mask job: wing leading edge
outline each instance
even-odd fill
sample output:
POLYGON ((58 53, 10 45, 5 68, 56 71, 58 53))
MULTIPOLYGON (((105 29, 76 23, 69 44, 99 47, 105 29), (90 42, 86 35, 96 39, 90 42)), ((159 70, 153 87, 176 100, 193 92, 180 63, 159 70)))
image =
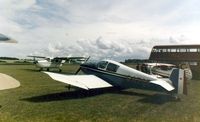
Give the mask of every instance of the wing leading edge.
POLYGON ((65 75, 56 73, 44 72, 44 73, 48 74, 51 78, 57 81, 72 85, 83 89, 87 89, 86 90, 99 88, 112 87, 112 85, 103 80, 98 77, 94 75, 65 75))

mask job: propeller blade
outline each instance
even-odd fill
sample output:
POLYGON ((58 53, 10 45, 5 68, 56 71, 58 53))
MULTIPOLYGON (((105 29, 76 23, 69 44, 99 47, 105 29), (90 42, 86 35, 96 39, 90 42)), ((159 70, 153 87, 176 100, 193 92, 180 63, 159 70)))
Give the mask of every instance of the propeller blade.
MULTIPOLYGON (((79 67, 79 68, 75 73, 75 75, 77 75, 81 69, 81 67, 79 67)), ((90 55, 85 61, 84 63, 85 63, 90 59, 90 55)))
POLYGON ((81 69, 81 67, 79 67, 79 68, 75 73, 75 75, 77 75, 81 69))
POLYGON ((85 61, 85 63, 90 59, 90 55, 85 61))

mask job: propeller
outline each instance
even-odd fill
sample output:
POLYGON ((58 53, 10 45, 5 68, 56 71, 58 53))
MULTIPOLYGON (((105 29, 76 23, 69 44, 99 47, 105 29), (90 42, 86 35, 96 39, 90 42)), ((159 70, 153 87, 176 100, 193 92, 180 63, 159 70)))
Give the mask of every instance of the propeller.
POLYGON ((79 67, 79 68, 75 73, 75 75, 77 75, 81 69, 81 67, 79 67))
MULTIPOLYGON (((76 70, 75 75, 77 75, 81 69, 81 67, 79 67, 77 71, 76 70)), ((84 63, 85 63, 90 59, 90 55, 85 61, 84 63)))
POLYGON ((85 63, 90 59, 90 55, 85 61, 84 63, 85 63))

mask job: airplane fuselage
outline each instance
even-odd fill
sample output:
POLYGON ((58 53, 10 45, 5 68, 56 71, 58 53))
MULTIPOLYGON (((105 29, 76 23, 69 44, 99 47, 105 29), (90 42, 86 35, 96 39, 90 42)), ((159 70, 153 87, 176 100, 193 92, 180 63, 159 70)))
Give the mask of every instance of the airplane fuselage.
POLYGON ((152 84, 148 81, 152 81, 157 80, 159 79, 154 76, 152 76, 142 72, 140 72, 127 66, 120 64, 120 63, 108 60, 107 62, 106 60, 96 64, 94 63, 90 63, 82 64, 81 66, 81 70, 86 74, 92 74, 97 76, 106 81, 112 85, 123 89, 130 88, 142 88, 158 90, 164 90, 162 87, 152 84), (103 65, 105 66, 100 66, 103 65))
POLYGON ((34 62, 36 66, 37 67, 41 69, 39 70, 44 70, 45 68, 48 72, 49 71, 51 67, 51 69, 54 68, 59 69, 60 73, 61 71, 60 67, 63 65, 64 61, 60 60, 59 61, 57 60, 40 60, 35 62, 34 62))
POLYGON ((42 61, 37 61, 36 65, 37 67, 46 68, 57 68, 62 66, 60 62, 58 63, 53 63, 49 61, 45 60, 40 60, 42 61))

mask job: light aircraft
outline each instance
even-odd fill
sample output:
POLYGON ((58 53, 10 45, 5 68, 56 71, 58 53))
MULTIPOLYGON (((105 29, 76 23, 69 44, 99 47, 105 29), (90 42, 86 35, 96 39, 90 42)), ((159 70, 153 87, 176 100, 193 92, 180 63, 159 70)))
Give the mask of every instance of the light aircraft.
MULTIPOLYGON (((0 90, 11 89, 11 88, 15 88, 20 86, 20 82, 18 81, 12 77, 5 74, 0 73, 0 90)), ((16 43, 18 42, 10 38, 5 36, 6 35, 0 34, 0 42, 11 43, 16 43)))
POLYGON ((184 70, 175 68, 172 72, 169 79, 159 78, 156 77, 142 72, 135 69, 129 67, 118 62, 111 60, 101 60, 103 61, 95 62, 87 62, 83 64, 81 64, 79 69, 77 70, 76 75, 66 75, 57 73, 45 72, 44 73, 48 74, 52 79, 71 85, 77 87, 87 90, 102 88, 111 87, 116 87, 124 89, 129 88, 142 88, 150 86, 152 86, 157 89, 163 90, 168 93, 171 93, 176 98, 181 94, 187 94, 187 88, 186 81, 184 75, 184 70), (81 71, 86 74, 84 75, 78 75, 79 71, 81 71))
POLYGON ((66 61, 59 58, 50 58, 39 56, 28 56, 26 57, 31 57, 33 58, 33 62, 36 66, 37 67, 41 69, 39 69, 40 71, 46 69, 48 71, 51 69, 58 69, 60 73, 62 71, 61 68, 61 67, 65 62, 66 61), (36 60, 36 59, 40 59, 41 60, 36 60))
POLYGON ((60 73, 62 71, 61 68, 61 67, 67 60, 68 62, 69 63, 76 63, 80 64, 84 63, 87 59, 86 57, 61 57, 50 58, 39 56, 29 56, 27 57, 31 57, 33 58, 33 62, 36 66, 36 67, 40 68, 40 71, 46 69, 48 72, 51 69, 58 69, 60 73), (36 59, 40 59, 41 60, 36 60, 36 59))
MULTIPOLYGON (((139 66, 136 67, 138 67, 137 69, 148 74, 153 75, 160 77, 169 78, 174 67, 175 69, 177 66, 173 64, 161 63, 143 63, 139 69, 139 66)), ((185 71, 185 73, 187 80, 191 80, 192 78, 192 72, 189 65, 185 64, 181 64, 179 67, 185 71)))

